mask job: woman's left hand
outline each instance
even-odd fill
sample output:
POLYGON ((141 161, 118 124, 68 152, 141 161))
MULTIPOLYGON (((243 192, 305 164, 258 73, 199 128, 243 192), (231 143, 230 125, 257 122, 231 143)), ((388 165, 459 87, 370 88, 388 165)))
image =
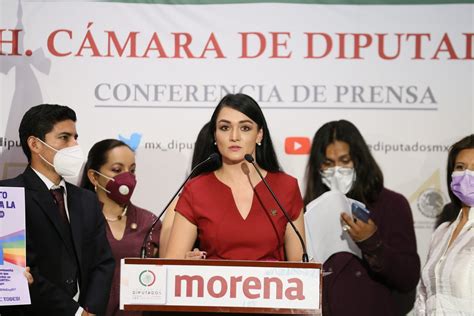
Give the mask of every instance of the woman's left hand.
POLYGON ((346 225, 347 230, 346 231, 355 242, 361 242, 369 238, 374 234, 377 229, 377 227, 373 221, 370 218, 367 224, 361 220, 354 217, 354 220, 348 213, 341 213, 341 221, 343 225, 346 225))
POLYGON ((185 259, 195 260, 199 260, 206 259, 207 254, 208 253, 204 251, 200 251, 198 248, 194 248, 193 251, 188 251, 185 256, 185 259))

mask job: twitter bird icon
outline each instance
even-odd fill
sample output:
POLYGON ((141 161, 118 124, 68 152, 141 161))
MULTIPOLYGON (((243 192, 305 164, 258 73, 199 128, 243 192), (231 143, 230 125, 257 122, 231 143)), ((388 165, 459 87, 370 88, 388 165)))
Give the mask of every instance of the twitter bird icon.
POLYGON ((134 151, 137 149, 140 143, 142 136, 142 134, 134 132, 134 133, 130 134, 132 135, 128 138, 123 136, 119 134, 119 140, 123 141, 125 143, 134 151))

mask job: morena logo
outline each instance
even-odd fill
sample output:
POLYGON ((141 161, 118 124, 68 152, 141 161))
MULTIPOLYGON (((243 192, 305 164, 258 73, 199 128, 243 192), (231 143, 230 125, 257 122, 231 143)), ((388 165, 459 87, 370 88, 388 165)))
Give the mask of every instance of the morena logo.
POLYGON ((131 137, 126 137, 120 134, 118 136, 119 140, 120 140, 126 144, 134 151, 138 148, 141 141, 142 135, 142 134, 135 132, 134 132, 129 136, 131 137))
POLYGON ((198 275, 175 275, 175 297, 190 297, 235 298, 256 299, 297 300, 301 301, 305 299, 303 281, 298 278, 290 278, 286 280, 276 276, 272 277, 264 276, 266 277, 250 276, 246 277, 241 275, 224 277, 219 275, 215 275, 208 278, 198 275))
POLYGON ((311 142, 309 138, 307 137, 287 137, 285 140, 285 153, 291 155, 306 155, 310 153, 311 146, 311 142))
POLYGON ((139 275, 139 281, 143 286, 148 287, 152 286, 156 281, 156 276, 152 271, 148 270, 143 270, 139 275))

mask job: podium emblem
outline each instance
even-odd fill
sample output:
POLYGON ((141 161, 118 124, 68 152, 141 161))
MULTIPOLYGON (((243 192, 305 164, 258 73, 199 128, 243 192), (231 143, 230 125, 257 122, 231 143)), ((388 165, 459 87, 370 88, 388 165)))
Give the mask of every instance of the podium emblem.
POLYGON ((156 276, 152 271, 148 270, 143 270, 139 275, 139 281, 143 286, 148 287, 152 286, 156 281, 156 276))

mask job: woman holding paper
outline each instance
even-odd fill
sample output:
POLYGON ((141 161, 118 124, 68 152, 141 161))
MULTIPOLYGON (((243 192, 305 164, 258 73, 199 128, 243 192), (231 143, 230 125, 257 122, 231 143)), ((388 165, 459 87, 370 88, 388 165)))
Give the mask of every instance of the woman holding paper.
POLYGON ((348 197, 363 203, 370 212, 370 217, 367 222, 352 216, 345 212, 350 210, 341 210, 340 219, 343 230, 334 234, 348 234, 360 250, 362 258, 348 252, 337 252, 322 264, 326 274, 323 281, 323 315, 345 316, 353 314, 369 316, 383 316, 397 315, 400 306, 393 301, 392 291, 408 292, 416 287, 419 277, 420 262, 418 257, 412 216, 409 204, 402 195, 384 188, 383 175, 358 129, 352 123, 344 120, 325 123, 314 136, 306 174, 305 205, 330 190, 338 190, 348 197))
POLYGON ((474 311, 474 183, 474 133, 454 144, 449 151, 447 169, 447 182, 452 205, 457 209, 457 213, 439 226, 433 234, 427 261, 422 271, 421 281, 418 287, 415 309, 415 315, 419 316, 432 315, 451 315, 456 316, 473 315, 474 311))

